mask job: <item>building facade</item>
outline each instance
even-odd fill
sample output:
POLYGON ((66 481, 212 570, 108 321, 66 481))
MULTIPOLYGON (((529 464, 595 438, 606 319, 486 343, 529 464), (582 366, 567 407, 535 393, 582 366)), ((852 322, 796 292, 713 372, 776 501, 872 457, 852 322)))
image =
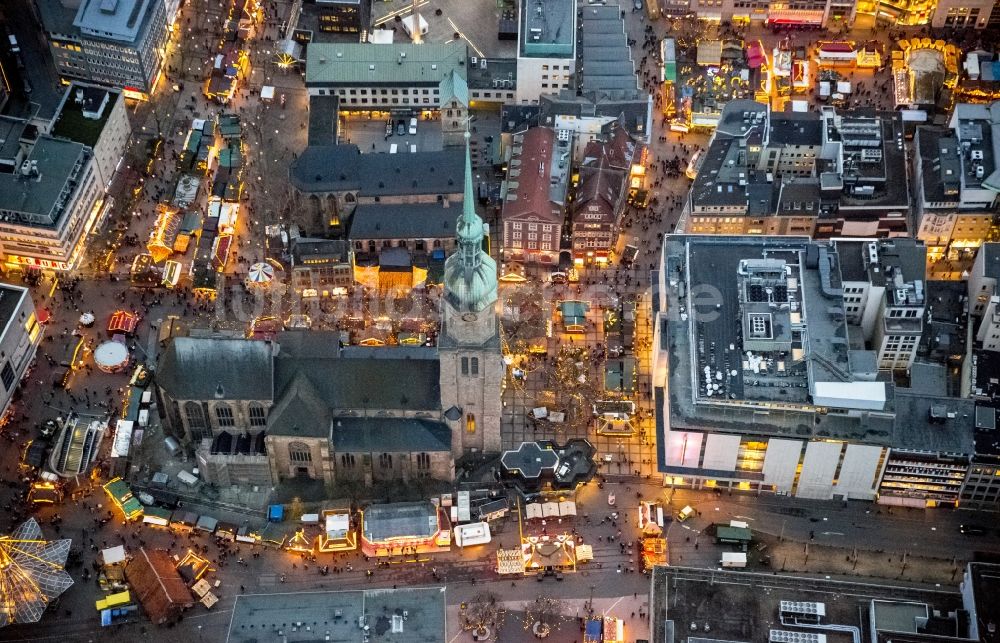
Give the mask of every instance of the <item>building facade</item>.
POLYGON ((44 330, 39 323, 30 293, 26 288, 9 284, 0 284, 0 323, 3 327, 3 331, 0 335, 0 399, 0 415, 6 413, 15 391, 34 358, 44 330))
POLYGON ((571 133, 567 130, 556 131, 550 128, 538 127, 514 135, 511 158, 508 165, 506 193, 502 209, 503 231, 503 257, 510 261, 556 265, 558 260, 570 163, 571 133))
POLYGON ((573 79, 575 74, 576 28, 577 12, 574 0, 549 0, 545 2, 525 2, 518 5, 519 32, 518 36, 516 100, 520 104, 537 104, 541 94, 557 93, 562 90, 574 88, 573 79))
MULTIPOLYGON (((122 89, 128 98, 144 98, 152 91, 160 72, 164 49, 169 33, 168 3, 163 0, 83 0, 75 5, 57 0, 40 0, 38 7, 58 73, 62 78, 90 81, 122 89)), ((174 3, 170 3, 175 12, 174 3)))
POLYGON ((0 146, 0 164, 8 168, 9 173, 0 173, 0 211, 7 215, 0 224, 0 245, 6 266, 21 268, 27 266, 50 270, 71 270, 81 257, 87 236, 107 214, 111 204, 105 194, 123 157, 130 135, 130 127, 122 92, 89 85, 73 83, 67 90, 50 127, 51 133, 28 138, 26 122, 13 119, 4 119, 2 125, 7 133, 6 145, 0 146))
POLYGON ((292 263, 290 271, 291 285, 296 294, 304 296, 319 296, 326 297, 352 286, 354 282, 352 253, 348 244, 342 240, 332 240, 312 238, 297 238, 292 243, 292 263))

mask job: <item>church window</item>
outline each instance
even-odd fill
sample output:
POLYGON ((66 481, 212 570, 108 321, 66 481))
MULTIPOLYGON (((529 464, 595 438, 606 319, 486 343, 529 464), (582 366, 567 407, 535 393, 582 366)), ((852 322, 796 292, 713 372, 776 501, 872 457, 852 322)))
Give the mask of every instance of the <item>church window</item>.
POLYGON ((206 436, 207 430, 204 412, 202 406, 199 402, 189 401, 184 406, 188 429, 192 440, 199 441, 206 436))
POLYGON ((227 404, 221 404, 216 407, 215 412, 217 423, 219 427, 235 427, 235 420, 232 408, 227 404))
POLYGON ((289 453, 289 458, 291 462, 300 463, 309 463, 312 459, 311 451, 308 444, 301 442, 293 442, 288 445, 289 453))
POLYGON ((461 357, 461 374, 465 376, 469 375, 469 357, 461 357))
POLYGON ((340 459, 342 467, 347 468, 354 468, 356 463, 354 454, 346 453, 342 454, 340 459))
POLYGON ((471 373, 474 377, 479 374, 479 361, 478 357, 472 357, 471 360, 471 373))
POLYGON ((263 404, 256 402, 251 402, 249 406, 249 418, 251 427, 262 427, 266 425, 266 410, 263 404))
POLYGON ((392 469, 392 458, 391 454, 385 453, 379 454, 379 465, 381 469, 392 469))
POLYGON ((466 427, 467 433, 475 433, 476 429, 476 422, 475 415, 471 413, 466 415, 466 427))
POLYGON ((418 470, 429 470, 431 465, 430 462, 430 457, 428 453, 421 452, 416 455, 416 465, 418 470))

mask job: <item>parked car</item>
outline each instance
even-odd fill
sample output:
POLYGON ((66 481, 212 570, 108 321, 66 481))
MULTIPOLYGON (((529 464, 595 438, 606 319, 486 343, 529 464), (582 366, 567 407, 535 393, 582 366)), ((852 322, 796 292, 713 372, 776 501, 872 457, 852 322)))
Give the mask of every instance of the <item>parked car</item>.
POLYGON ((411 135, 415 135, 417 132, 417 125, 418 121, 416 117, 411 117, 409 121, 409 126, 408 133, 411 135))
POLYGON ((402 136, 406 134, 406 124, 405 120, 400 119, 397 123, 397 129, 396 133, 398 136, 402 136))

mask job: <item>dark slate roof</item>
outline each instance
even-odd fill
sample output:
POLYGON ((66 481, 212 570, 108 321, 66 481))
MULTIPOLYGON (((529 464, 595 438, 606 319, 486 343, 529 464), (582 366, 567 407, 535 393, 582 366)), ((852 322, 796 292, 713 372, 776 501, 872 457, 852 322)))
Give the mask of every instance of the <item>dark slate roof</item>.
POLYGON ((156 374, 158 385, 172 398, 182 400, 190 399, 201 400, 217 397, 230 400, 271 400, 273 395, 273 370, 271 362, 271 343, 241 339, 176 337, 169 344, 161 357, 156 374))
POLYGON ((281 398, 269 412, 267 432, 272 435, 323 438, 328 437, 330 432, 330 416, 329 407, 307 376, 299 372, 281 394, 281 398))
POLYGON ((332 447, 335 452, 369 452, 438 451, 451 452, 451 430, 441 422, 419 418, 357 417, 339 417, 334 419, 331 440, 332 447))
POLYGON ((337 141, 339 98, 335 96, 310 96, 309 104, 308 145, 335 145, 337 141))
POLYGON ((434 347, 363 347, 357 346, 338 348, 339 333, 299 330, 280 333, 276 339, 279 349, 274 368, 276 389, 282 397, 297 376, 305 376, 329 409, 439 410, 440 406, 439 361, 434 347))
POLYGON ((461 213, 461 207, 445 207, 440 203, 386 204, 359 204, 354 212, 348 237, 350 240, 385 239, 455 238, 455 222, 461 213))
POLYGON ((344 240, 339 239, 335 240, 318 238, 300 237, 292 241, 292 256, 295 264, 300 264, 309 259, 334 259, 345 262, 349 260, 349 244, 344 240))
POLYGON ((290 166, 290 180, 296 188, 304 192, 357 191, 366 196, 380 196, 422 194, 449 194, 462 192, 464 169, 464 154, 458 149, 398 154, 379 153, 361 154, 357 145, 309 145, 290 166))
POLYGON ((991 278, 1000 280, 1000 243, 983 243, 979 252, 984 253, 984 276, 991 278))

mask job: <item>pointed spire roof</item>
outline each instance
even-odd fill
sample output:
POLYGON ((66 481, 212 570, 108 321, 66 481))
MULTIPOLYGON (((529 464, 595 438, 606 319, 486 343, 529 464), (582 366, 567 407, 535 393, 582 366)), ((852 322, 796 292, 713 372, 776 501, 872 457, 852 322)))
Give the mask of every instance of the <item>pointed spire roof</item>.
POLYGON ((455 253, 446 260, 444 280, 446 299, 455 308, 465 311, 480 311, 496 302, 498 285, 496 263, 483 248, 483 240, 485 236, 485 225, 475 210, 475 198, 473 183, 470 144, 470 133, 466 131, 466 149, 463 210, 456 227, 458 247, 455 253))

